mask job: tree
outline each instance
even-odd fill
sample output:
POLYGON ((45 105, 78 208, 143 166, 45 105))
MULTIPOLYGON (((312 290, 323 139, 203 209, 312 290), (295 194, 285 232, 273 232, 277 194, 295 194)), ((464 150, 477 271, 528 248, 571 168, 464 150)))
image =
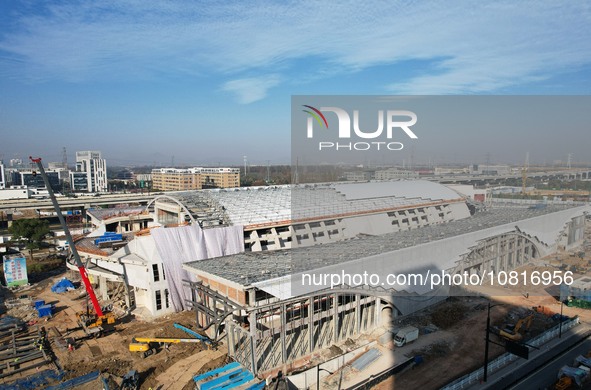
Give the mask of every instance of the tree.
POLYGON ((41 243, 46 236, 50 233, 48 221, 39 219, 21 219, 13 221, 8 230, 12 237, 12 241, 20 241, 26 243, 26 247, 30 252, 31 260, 33 257, 33 250, 39 248, 41 243))

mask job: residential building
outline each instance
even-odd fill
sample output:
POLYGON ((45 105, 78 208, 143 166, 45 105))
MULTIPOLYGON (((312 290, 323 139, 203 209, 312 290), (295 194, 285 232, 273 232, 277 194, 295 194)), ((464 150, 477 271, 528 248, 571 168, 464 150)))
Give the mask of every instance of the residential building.
POLYGON ((101 158, 101 151, 78 151, 76 154, 76 172, 70 172, 70 179, 71 187, 74 192, 90 192, 94 193, 99 192, 107 192, 108 188, 107 181, 106 160, 101 158))
POLYGON ((168 168, 152 169, 152 176, 153 188, 164 191, 172 191, 195 190, 207 188, 232 188, 240 186, 240 168, 210 168, 196 167, 185 169, 168 168))

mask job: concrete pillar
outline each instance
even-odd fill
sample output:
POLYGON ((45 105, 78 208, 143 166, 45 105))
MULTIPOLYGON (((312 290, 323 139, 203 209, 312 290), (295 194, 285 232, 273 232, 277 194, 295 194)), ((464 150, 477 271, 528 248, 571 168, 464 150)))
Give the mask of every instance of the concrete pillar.
POLYGON ((314 336, 314 296, 313 296, 308 299, 308 324, 309 348, 308 352, 311 354, 314 348, 314 340, 313 342, 314 336))
POLYGON ((106 278, 102 276, 98 276, 99 282, 99 288, 101 292, 101 296, 103 300, 107 300, 109 299, 108 295, 108 291, 106 278))
POLYGON ((380 326, 381 322, 381 300, 378 296, 377 298, 376 296, 375 301, 376 299, 375 306, 374 326, 375 327, 376 327, 380 326))
POLYGON ((257 335, 256 333, 257 331, 257 322, 256 311, 253 310, 249 315, 250 329, 251 353, 251 370, 254 375, 258 374, 257 363, 256 351, 257 343, 256 339, 257 335))
POLYGON ((282 363, 287 363, 287 359, 286 338, 286 305, 282 303, 280 310, 280 337, 281 345, 282 359, 282 363))
POLYGON ((227 321, 226 324, 226 329, 228 348, 228 355, 232 357, 236 356, 235 355, 235 343, 234 336, 235 338, 234 332, 235 332, 234 328, 235 324, 231 321, 227 321))
POLYGON ((355 332, 356 334, 360 334, 361 328, 361 307, 360 302, 361 298, 360 294, 356 294, 355 297, 355 305, 356 303, 355 310, 355 332))
POLYGON ((255 307, 256 305, 256 291, 253 287, 253 289, 248 290, 248 305, 252 307, 255 307))
POLYGON ((334 343, 338 342, 339 338, 339 334, 338 311, 338 297, 337 293, 332 295, 333 299, 333 327, 334 325, 333 332, 333 341, 334 343))

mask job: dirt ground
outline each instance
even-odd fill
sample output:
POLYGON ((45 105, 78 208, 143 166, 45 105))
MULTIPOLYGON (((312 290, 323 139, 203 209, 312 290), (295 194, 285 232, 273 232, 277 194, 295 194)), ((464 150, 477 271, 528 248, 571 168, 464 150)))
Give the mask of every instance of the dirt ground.
MULTIPOLYGON (((410 370, 389 378, 376 386, 377 390, 405 389, 438 389, 453 380, 482 367, 484 359, 484 342, 486 325, 488 296, 492 305, 498 305, 491 309, 491 326, 502 328, 506 324, 515 324, 517 320, 533 313, 534 317, 530 327, 524 334, 524 340, 533 337, 556 324, 547 314, 557 313, 561 313, 561 305, 558 299, 559 289, 555 286, 518 286, 507 288, 495 286, 472 288, 473 292, 481 294, 483 298, 467 297, 458 297, 455 302, 461 302, 466 308, 463 318, 459 319, 457 313, 450 314, 449 318, 456 318, 455 324, 445 330, 453 335, 452 340, 442 345, 435 345, 425 351, 413 351, 410 355, 422 355, 424 362, 410 370), (531 308, 543 306, 546 314, 534 312, 531 308)), ((552 255, 539 259, 516 270, 519 272, 569 270, 575 271, 574 279, 591 275, 591 226, 587 221, 584 246, 573 250, 552 255)), ((582 322, 591 323, 591 310, 567 307, 563 305, 563 314, 571 317, 578 315, 582 322)), ((489 347, 489 359, 491 360, 505 352, 503 348, 491 343, 489 347)), ((498 335, 491 335, 492 341, 501 341, 498 335)))
MULTIPOLYGON (((83 338, 85 333, 80 329, 72 330, 78 328, 75 313, 86 309, 86 298, 78 299, 83 288, 59 294, 51 292, 51 286, 65 276, 74 276, 66 272, 61 272, 14 293, 18 296, 26 294, 34 300, 41 299, 56 306, 55 314, 50 319, 38 319, 35 310, 31 307, 24 306, 9 310, 7 314, 31 322, 33 329, 38 325, 46 328, 58 364, 66 371, 65 379, 74 378, 99 369, 104 378, 111 378, 112 383, 120 383, 122 376, 132 369, 137 370, 140 376, 141 389, 176 389, 191 388, 192 376, 198 373, 221 366, 227 359, 225 346, 221 346, 216 350, 209 350, 201 343, 189 343, 169 344, 169 349, 161 348, 158 353, 144 359, 137 353, 129 351, 129 344, 134 337, 153 337, 192 338, 189 334, 173 327, 173 323, 179 323, 191 329, 195 329, 195 317, 193 312, 180 312, 150 322, 131 317, 120 318, 115 325, 115 330, 97 339, 83 339, 75 343, 75 350, 71 351, 58 345, 57 338, 83 338), (179 383, 178 379, 183 379, 185 383, 179 383)), ((88 390, 102 388, 99 380, 77 388, 88 390)), ((34 371, 14 375, 4 379, 8 383, 34 373, 34 371)), ((42 369, 55 367, 46 366, 42 369)))

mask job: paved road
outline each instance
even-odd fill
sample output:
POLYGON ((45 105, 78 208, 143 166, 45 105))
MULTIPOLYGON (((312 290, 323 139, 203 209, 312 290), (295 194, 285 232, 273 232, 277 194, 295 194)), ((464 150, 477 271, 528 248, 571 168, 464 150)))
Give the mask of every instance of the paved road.
POLYGON ((576 344, 535 370, 530 373, 525 377, 512 385, 507 389, 518 390, 545 389, 551 389, 553 384, 556 382, 558 372, 562 366, 567 365, 571 366, 576 356, 587 354, 591 349, 591 339, 587 338, 582 342, 576 344))

